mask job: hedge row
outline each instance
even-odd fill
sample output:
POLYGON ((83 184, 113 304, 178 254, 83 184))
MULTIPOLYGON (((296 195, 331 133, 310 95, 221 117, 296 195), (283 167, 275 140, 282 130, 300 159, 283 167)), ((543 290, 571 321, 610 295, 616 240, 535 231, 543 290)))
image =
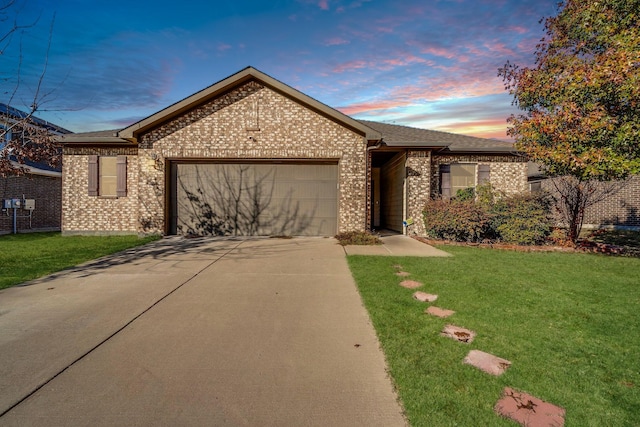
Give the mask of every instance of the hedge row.
POLYGON ((551 202, 545 193, 524 193, 508 196, 493 190, 490 185, 486 184, 473 189, 462 190, 451 200, 438 199, 428 202, 423 211, 423 215, 427 234, 432 238, 471 242, 480 242, 486 240, 528 245, 543 243, 552 230, 551 211, 551 202))

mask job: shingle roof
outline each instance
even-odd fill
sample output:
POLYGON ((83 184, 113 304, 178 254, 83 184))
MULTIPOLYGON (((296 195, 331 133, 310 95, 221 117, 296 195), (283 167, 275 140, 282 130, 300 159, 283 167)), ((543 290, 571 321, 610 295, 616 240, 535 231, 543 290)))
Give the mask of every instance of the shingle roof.
POLYGON ((495 140, 437 131, 422 129, 399 125, 369 121, 358 120, 363 124, 381 133, 383 142, 390 147, 440 147, 452 152, 515 152, 513 144, 509 142, 495 140))
MULTIPOLYGON (((59 134, 68 134, 72 132, 70 131, 47 121, 31 115, 30 120, 34 123, 54 133, 59 134)), ((0 103, 0 114, 5 114, 12 118, 20 120, 26 118, 30 114, 15 108, 3 103, 0 103)))
POLYGON ((132 142, 123 138, 117 136, 119 129, 114 130, 92 131, 91 132, 77 133, 65 135, 58 137, 58 142, 65 144, 78 144, 83 145, 87 144, 89 145, 94 144, 98 145, 109 144, 113 145, 128 144, 126 145, 132 144, 132 142))

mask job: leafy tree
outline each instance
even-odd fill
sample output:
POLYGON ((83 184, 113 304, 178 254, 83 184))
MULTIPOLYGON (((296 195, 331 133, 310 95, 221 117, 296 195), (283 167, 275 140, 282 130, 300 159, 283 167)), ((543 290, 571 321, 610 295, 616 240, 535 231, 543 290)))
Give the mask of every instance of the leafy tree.
POLYGON ((514 104, 525 113, 510 116, 508 134, 515 139, 517 147, 533 161, 541 164, 549 176, 569 176, 576 187, 578 198, 559 198, 564 210, 572 213, 569 225, 568 237, 573 241, 577 239, 584 214, 584 207, 599 196, 594 181, 622 180, 640 171, 640 0, 568 0, 560 3, 558 16, 545 19, 545 36, 536 47, 534 67, 522 67, 508 62, 497 74, 504 79, 505 87, 514 98, 514 104))
POLYGON ((0 77, 2 99, 0 99, 0 176, 25 173, 25 164, 29 162, 44 163, 55 166, 61 161, 60 148, 55 138, 57 133, 56 127, 36 118, 35 115, 44 101, 52 93, 46 93, 41 90, 47 67, 48 56, 53 26, 53 19, 49 31, 49 43, 43 69, 36 79, 36 84, 26 100, 19 101, 28 107, 21 109, 15 107, 19 91, 20 83, 23 79, 21 75, 22 61, 22 44, 21 39, 25 31, 35 26, 38 22, 21 22, 20 13, 24 5, 12 0, 0 1, 0 57, 5 71, 0 77), (6 57, 6 53, 11 46, 19 49, 14 70, 10 71, 7 62, 12 60, 6 57))

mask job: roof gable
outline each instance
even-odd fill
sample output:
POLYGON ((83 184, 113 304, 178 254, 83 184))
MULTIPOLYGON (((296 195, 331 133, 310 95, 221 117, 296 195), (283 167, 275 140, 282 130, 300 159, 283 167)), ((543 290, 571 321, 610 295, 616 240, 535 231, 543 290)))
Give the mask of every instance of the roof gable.
POLYGON ((239 72, 204 89, 130 126, 118 132, 117 136, 126 139, 134 139, 141 133, 156 127, 184 113, 237 87, 250 81, 256 81, 334 121, 361 134, 369 140, 380 140, 380 133, 365 124, 350 117, 259 71, 251 67, 247 67, 239 72))

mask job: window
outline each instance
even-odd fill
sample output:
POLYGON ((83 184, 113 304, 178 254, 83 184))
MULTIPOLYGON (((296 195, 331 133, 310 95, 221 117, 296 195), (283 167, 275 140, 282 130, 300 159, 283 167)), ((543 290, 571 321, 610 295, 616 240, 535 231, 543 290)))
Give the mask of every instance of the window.
POLYGON ((529 183, 529 188, 531 193, 537 193, 542 191, 542 181, 532 181, 530 182, 529 183))
POLYGON ((490 181, 490 165, 477 165, 474 163, 457 163, 453 164, 440 166, 440 192, 443 197, 448 198, 455 196, 458 191, 466 188, 475 187, 477 183, 481 184, 490 181))
POLYGON ((454 197, 460 189, 461 190, 471 187, 475 187, 476 181, 476 164, 450 164, 451 182, 451 193, 454 197))
POLYGON ((116 157, 109 157, 101 156, 99 159, 99 164, 98 168, 99 172, 99 181, 98 188, 100 196, 116 196, 117 176, 117 168, 116 157))
POLYGON ((117 197, 126 197, 126 156, 99 156, 93 155, 89 157, 88 196, 117 197))

